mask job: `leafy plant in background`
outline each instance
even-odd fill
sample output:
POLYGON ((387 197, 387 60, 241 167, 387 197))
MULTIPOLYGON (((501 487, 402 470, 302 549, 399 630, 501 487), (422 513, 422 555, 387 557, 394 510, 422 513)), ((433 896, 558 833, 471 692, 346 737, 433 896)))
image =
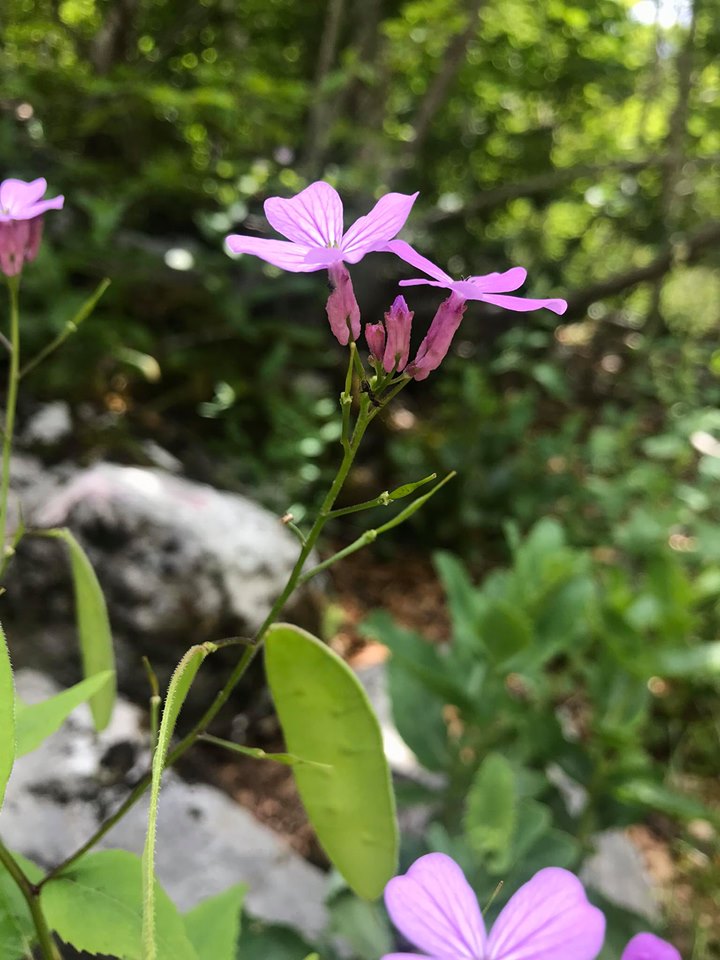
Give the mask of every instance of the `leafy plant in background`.
MULTIPOLYGON (((717 816, 668 777, 669 763, 681 776, 681 736, 664 735, 662 698, 673 684, 685 685, 687 698, 717 698, 720 645, 695 634, 716 637, 716 617, 707 618, 705 584, 688 579, 679 560, 667 547, 646 559, 640 574, 617 556, 601 559, 569 546, 561 523, 546 518, 521 539, 515 526, 507 527, 513 565, 493 571, 476 587, 458 559, 444 552, 435 556, 452 617, 452 640, 440 646, 396 625, 386 613, 376 613, 366 622, 365 631, 390 647, 389 686, 397 728, 425 768, 441 775, 442 786, 434 789, 412 786, 398 795, 400 804, 424 804, 431 811, 431 822, 424 835, 406 839, 406 855, 429 846, 448 852, 463 865, 483 903, 502 879, 510 893, 547 862, 576 870, 593 847, 593 836, 604 829, 632 824, 657 811, 682 821, 717 816)), ((638 921, 617 911, 611 929, 613 940, 637 930, 638 921)), ((705 720, 709 744, 714 740, 711 709, 705 720)))

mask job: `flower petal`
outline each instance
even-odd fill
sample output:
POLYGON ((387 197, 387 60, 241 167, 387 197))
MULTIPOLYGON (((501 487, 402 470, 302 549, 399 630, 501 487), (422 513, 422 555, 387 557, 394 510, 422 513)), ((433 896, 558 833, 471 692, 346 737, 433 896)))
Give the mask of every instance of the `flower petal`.
POLYGON ((418 195, 417 191, 414 195, 406 195, 398 193, 390 193, 381 197, 369 213, 355 221, 346 232, 342 239, 343 258, 350 263, 357 263, 366 253, 382 249, 386 243, 394 238, 403 226, 418 195))
POLYGON ((323 267, 329 267, 337 263, 342 262, 343 258, 342 251, 337 248, 312 247, 305 258, 308 263, 316 264, 318 268, 323 267))
POLYGON ((280 268, 290 272, 310 272, 323 269, 323 264, 311 263, 306 260, 310 248, 300 244, 283 241, 258 238, 240 235, 231 235, 226 238, 227 247, 234 253, 254 255, 280 268))
POLYGON ((318 181, 313 183, 292 198, 287 199, 276 197, 266 200, 264 206, 266 217, 273 228, 294 242, 312 247, 339 246, 343 230, 343 208, 341 199, 336 190, 325 181, 318 181))
POLYGON ((431 853, 415 861, 406 874, 392 879, 385 888, 385 903, 393 923, 408 940, 420 949, 435 957, 452 957, 456 960, 477 960, 484 956, 485 940, 484 922, 475 896, 459 866, 449 857, 440 853, 431 853))
POLYGON ((47 182, 43 177, 29 182, 10 178, 0 184, 0 208, 11 214, 22 213, 25 208, 37 202, 44 194, 47 188, 47 182))
POLYGON ((565 314, 567 307, 567 302, 562 299, 537 299, 491 294, 485 294, 480 292, 473 299, 481 300, 513 311, 526 312, 542 308, 546 308, 559 315, 565 314))
POLYGON ((503 272, 494 272, 487 275, 470 277, 469 281, 475 284, 486 292, 508 292, 518 289, 525 281, 527 277, 527 271, 521 267, 515 267, 503 272))
POLYGON ((602 913, 588 902, 581 882, 568 870, 551 867, 540 871, 516 892, 501 912, 491 931, 488 940, 487 960, 556 960, 567 957, 573 960, 594 960, 602 948, 605 928, 605 919, 602 913))
POLYGON ((621 960, 681 960, 681 955, 673 945, 651 933, 639 933, 629 941, 622 955, 621 960))
POLYGON ((448 285, 452 283, 452 278, 437 266, 416 251, 411 245, 404 241, 400 240, 392 240, 386 245, 385 249, 393 253, 411 265, 421 270, 443 285, 448 285))
POLYGON ((409 286, 428 285, 443 288, 447 288, 448 285, 444 282, 435 281, 417 278, 415 279, 399 280, 399 286, 409 286))

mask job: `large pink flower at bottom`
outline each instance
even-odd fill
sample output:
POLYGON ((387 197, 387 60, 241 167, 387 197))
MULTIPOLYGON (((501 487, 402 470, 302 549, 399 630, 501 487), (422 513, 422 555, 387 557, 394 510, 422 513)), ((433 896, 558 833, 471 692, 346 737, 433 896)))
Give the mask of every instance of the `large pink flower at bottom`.
POLYGON ((456 281, 435 264, 420 254, 407 242, 400 240, 391 240, 386 248, 433 279, 418 278, 399 281, 401 286, 429 285, 450 290, 464 300, 478 300, 514 311, 525 312, 541 308, 546 308, 559 315, 564 314, 567 308, 566 301, 558 298, 548 299, 536 299, 504 295, 517 289, 526 281, 527 271, 521 267, 514 267, 502 273, 493 273, 481 276, 474 276, 456 281))
POLYGON ((588 902, 582 884, 573 874, 563 869, 550 867, 540 871, 518 890, 503 909, 488 934, 476 898, 461 869, 450 857, 440 853, 432 853, 418 859, 405 874, 390 881, 385 889, 385 902, 392 921, 404 936, 422 951, 422 955, 402 953, 386 955, 383 960, 544 960, 594 960, 602 948, 605 926, 604 914, 588 902))
POLYGON ((282 269, 292 272, 310 272, 330 267, 341 262, 355 264, 368 253, 384 249, 389 241, 394 238, 403 226, 418 194, 409 195, 390 193, 383 196, 366 216, 360 217, 343 233, 343 203, 337 191, 325 181, 316 181, 290 199, 276 197, 265 200, 264 209, 269 224, 288 240, 265 239, 234 234, 225 238, 231 252, 254 255, 282 269))

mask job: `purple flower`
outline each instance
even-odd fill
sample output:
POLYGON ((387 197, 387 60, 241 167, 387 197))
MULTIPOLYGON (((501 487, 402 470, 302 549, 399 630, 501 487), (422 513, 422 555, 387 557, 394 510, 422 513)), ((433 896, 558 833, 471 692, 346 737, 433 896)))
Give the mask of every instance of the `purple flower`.
POLYGON ((403 240, 393 240, 386 245, 386 249, 392 252, 413 266, 421 270, 433 279, 413 279, 400 281, 401 286, 427 285, 449 289, 464 300, 479 300, 514 311, 525 312, 541 308, 546 308, 561 316, 567 310, 567 302, 561 299, 534 299, 503 295, 519 288, 525 281, 528 272, 522 267, 514 267, 502 273, 493 273, 483 276, 475 276, 456 281, 403 240))
POLYGON ((394 301, 389 311, 385 313, 384 320, 375 324, 366 324, 365 335, 372 356, 382 363, 384 369, 387 373, 403 371, 407 364, 410 345, 411 324, 414 314, 409 309, 403 296, 399 295, 394 301))
POLYGON ((639 933, 631 939, 623 952, 621 960, 681 960, 681 956, 674 946, 651 933, 639 933))
POLYGON ((14 179, 8 179, 0 183, 0 269, 6 276, 17 276, 21 271, 24 263, 34 259, 38 251, 42 233, 42 216, 48 209, 60 209, 64 202, 64 197, 60 196, 44 200, 41 199, 47 188, 47 183, 43 177, 30 182, 14 179))
MULTIPOLYGON (((385 889, 385 902, 392 921, 402 934, 422 951, 424 957, 446 960, 594 960, 603 945, 605 925, 604 915, 587 901, 582 884, 573 874, 563 869, 550 867, 540 871, 517 891, 501 912, 488 935, 475 895, 458 865, 449 857, 439 852, 420 857, 405 874, 390 881, 385 889)), ((421 960, 420 955, 396 953, 384 956, 383 960, 421 960)))
POLYGON ((415 358, 405 371, 407 375, 417 380, 425 380, 431 372, 439 367, 450 347, 453 337, 459 326, 466 308, 466 301, 460 296, 454 292, 449 297, 441 303, 435 315, 425 338, 421 343, 415 358))
POLYGON ((265 201, 264 208, 267 219, 273 228, 287 238, 286 241, 231 235, 225 239, 231 252, 254 255, 282 269, 292 272, 310 272, 329 267, 342 261, 352 264, 356 263, 368 253, 384 249, 403 226, 418 194, 409 195, 390 193, 383 196, 366 216, 361 217, 343 233, 343 205, 337 191, 325 182, 318 180, 290 199, 275 197, 265 201))

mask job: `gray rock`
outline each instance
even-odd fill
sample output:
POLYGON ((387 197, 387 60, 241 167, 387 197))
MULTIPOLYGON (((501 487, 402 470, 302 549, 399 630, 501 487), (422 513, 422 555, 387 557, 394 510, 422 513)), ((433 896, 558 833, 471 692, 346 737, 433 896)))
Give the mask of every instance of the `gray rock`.
POLYGON ((607 900, 644 917, 654 924, 661 922, 661 912, 651 881, 640 853, 625 832, 620 829, 609 829, 598 834, 593 838, 596 847, 595 852, 584 864, 580 872, 580 877, 583 882, 603 895, 607 900))
POLYGON ((31 445, 52 446, 66 438, 71 432, 73 427, 70 406, 65 401, 55 401, 41 406, 26 422, 22 435, 23 442, 31 445))
MULTIPOLYGON (((275 516, 246 497, 221 491, 159 470, 102 463, 81 471, 64 468, 47 470, 31 458, 15 458, 13 465, 14 491, 20 500, 26 525, 35 528, 69 526, 87 553, 104 591, 118 648, 120 687, 135 699, 148 696, 139 657, 148 654, 163 681, 184 651, 195 642, 254 634, 282 589, 298 555, 298 543, 275 516)), ((10 636, 18 638, 14 652, 23 661, 23 648, 34 656, 23 664, 51 663, 64 684, 76 677, 63 671, 63 663, 76 646, 73 637, 74 603, 65 548, 57 541, 40 537, 25 537, 7 574, 7 595, 3 599, 10 636)), ((238 652, 222 651, 203 672, 211 688, 197 693, 213 695, 218 687, 212 674, 226 671, 238 652)), ((307 592, 292 604, 287 615, 312 629, 316 614, 307 592)))
MULTIPOLYGON (((237 882, 249 884, 246 904, 250 913, 266 921, 291 925, 312 939, 326 926, 326 876, 287 847, 281 839, 220 791, 205 785, 189 785, 169 771, 161 793, 156 870, 161 883, 182 911, 237 882)), ((0 819, 0 832, 10 847, 48 868, 59 862, 86 840, 125 796, 130 783, 147 767, 149 756, 147 731, 143 730, 141 710, 120 699, 109 728, 99 735, 94 733, 86 706, 75 711, 63 728, 33 753, 17 759, 0 819)), ((104 837, 98 848, 122 848, 141 854, 147 819, 147 797, 104 837)), ((37 702, 57 692, 57 687, 36 671, 20 671, 16 676, 19 695, 28 702, 37 702)))

